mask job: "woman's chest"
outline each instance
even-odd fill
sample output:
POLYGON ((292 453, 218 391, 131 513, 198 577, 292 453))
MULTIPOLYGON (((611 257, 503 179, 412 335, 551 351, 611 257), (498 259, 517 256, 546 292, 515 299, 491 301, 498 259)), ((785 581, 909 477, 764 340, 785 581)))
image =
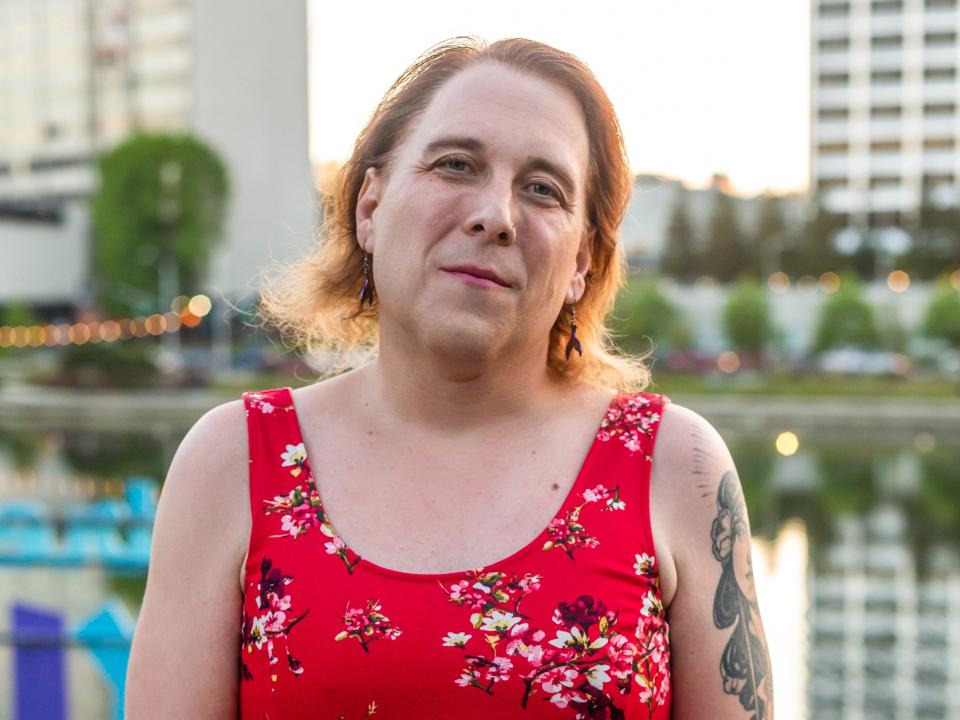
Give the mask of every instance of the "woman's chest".
POLYGON ((414 575, 367 564, 349 553, 341 555, 324 532, 295 539, 275 537, 255 547, 244 602, 241 656, 241 705, 243 718, 363 718, 372 705, 378 718, 439 717, 488 718, 495 717, 572 718, 605 717, 648 718, 669 707, 669 637, 655 577, 647 563, 642 544, 616 544, 594 519, 590 533, 599 542, 565 548, 537 544, 493 567, 471 571, 414 575))

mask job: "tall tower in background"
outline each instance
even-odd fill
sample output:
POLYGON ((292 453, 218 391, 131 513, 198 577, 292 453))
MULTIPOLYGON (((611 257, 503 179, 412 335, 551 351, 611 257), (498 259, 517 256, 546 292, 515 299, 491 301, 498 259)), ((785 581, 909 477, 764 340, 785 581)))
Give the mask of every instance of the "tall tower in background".
POLYGON ((895 255, 910 245, 904 230, 916 222, 922 201, 945 207, 960 205, 960 116, 957 109, 960 102, 960 41, 960 13, 957 0, 812 0, 811 103, 811 190, 819 192, 826 209, 845 215, 848 228, 842 236, 850 251, 863 242, 895 255))
POLYGON ((209 290, 235 298, 253 291, 257 274, 270 258, 284 259, 310 244, 315 223, 314 194, 309 164, 306 1, 268 3, 245 0, 4 0, 0 5, 0 233, 5 259, 0 265, 0 304, 19 299, 38 305, 70 306, 82 300, 91 273, 89 200, 96 187, 96 158, 135 130, 189 132, 212 146, 226 162, 232 190, 223 241, 213 259, 209 290))

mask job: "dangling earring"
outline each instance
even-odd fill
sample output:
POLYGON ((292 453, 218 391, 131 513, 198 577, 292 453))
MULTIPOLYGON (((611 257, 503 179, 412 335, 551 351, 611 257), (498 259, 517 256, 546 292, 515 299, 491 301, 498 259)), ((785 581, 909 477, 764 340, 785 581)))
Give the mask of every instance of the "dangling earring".
POLYGON ((572 303, 569 307, 571 333, 565 350, 566 356, 566 360, 569 361, 572 350, 576 349, 580 356, 582 357, 582 349, 581 344, 576 335, 576 331, 577 327, 575 321, 575 313, 574 306, 572 303))
POLYGON ((364 251, 363 268, 363 276, 364 274, 363 284, 359 296, 359 303, 361 310, 365 302, 370 306, 372 306, 373 298, 373 291, 370 283, 369 270, 369 260, 370 254, 364 251))

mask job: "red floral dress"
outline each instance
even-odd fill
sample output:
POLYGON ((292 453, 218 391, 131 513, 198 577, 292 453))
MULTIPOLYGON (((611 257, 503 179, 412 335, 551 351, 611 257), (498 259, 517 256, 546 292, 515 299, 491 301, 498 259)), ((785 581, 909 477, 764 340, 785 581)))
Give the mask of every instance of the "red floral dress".
POLYGON ((343 720, 412 718, 596 720, 602 718, 661 719, 670 717, 669 631, 662 603, 649 512, 649 480, 655 437, 667 395, 621 392, 611 403, 577 477, 561 509, 535 540, 506 558, 483 568, 443 573, 409 573, 381 567, 357 555, 341 540, 319 497, 289 387, 243 394, 249 431, 252 524, 241 618, 240 701, 242 720, 343 720))

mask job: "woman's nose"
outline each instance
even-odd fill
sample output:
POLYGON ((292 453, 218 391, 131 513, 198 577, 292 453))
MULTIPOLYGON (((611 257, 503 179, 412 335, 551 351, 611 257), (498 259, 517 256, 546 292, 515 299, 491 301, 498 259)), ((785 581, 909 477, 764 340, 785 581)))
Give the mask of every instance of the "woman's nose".
POLYGON ((513 202, 512 188, 505 184, 496 187, 492 181, 484 189, 479 191, 479 201, 476 208, 467 219, 463 230, 469 235, 480 235, 486 239, 495 240, 502 243, 513 243, 516 238, 516 227, 514 223, 512 206, 513 202))

